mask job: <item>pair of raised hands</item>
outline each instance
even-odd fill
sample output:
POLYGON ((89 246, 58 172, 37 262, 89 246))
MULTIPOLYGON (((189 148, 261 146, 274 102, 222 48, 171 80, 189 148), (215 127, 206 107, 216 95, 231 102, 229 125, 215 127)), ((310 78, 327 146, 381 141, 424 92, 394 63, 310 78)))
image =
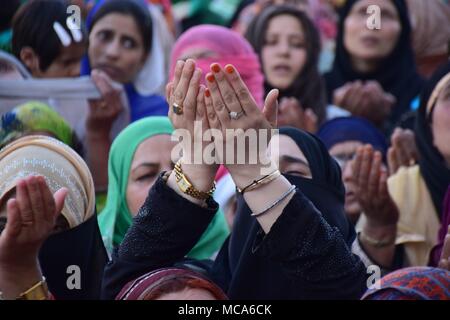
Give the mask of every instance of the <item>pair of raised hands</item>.
POLYGON ((384 91, 378 82, 372 81, 363 82, 359 80, 358 81, 346 83, 345 85, 335 90, 333 94, 333 104, 349 111, 353 115, 362 117, 367 119, 376 125, 380 127, 389 116, 392 108, 396 102, 395 97, 391 94, 384 91))
POLYGON ((351 164, 353 167, 353 180, 356 186, 355 195, 366 217, 369 224, 375 227, 391 226, 397 224, 399 217, 398 209, 394 202, 389 194, 387 184, 388 174, 387 170, 383 165, 383 161, 381 152, 375 151, 371 145, 365 145, 357 149, 356 155, 351 164))
POLYGON ((259 171, 261 166, 271 161, 267 159, 266 151, 270 136, 271 129, 276 127, 278 90, 273 90, 268 94, 263 111, 261 111, 235 67, 231 65, 221 66, 217 64, 211 64, 211 72, 203 75, 201 69, 197 68, 194 61, 190 59, 185 62, 179 60, 176 65, 173 81, 166 86, 166 95, 169 106, 169 116, 175 129, 184 129, 190 133, 190 141, 182 140, 183 150, 183 163, 192 163, 193 145, 200 143, 202 152, 207 151, 214 154, 217 161, 213 164, 206 162, 202 159, 201 164, 195 165, 202 171, 202 175, 207 175, 209 180, 213 180, 219 164, 223 164, 227 167, 236 183, 241 187, 239 183, 245 184, 259 175, 259 171), (236 133, 239 129, 241 137, 249 129, 255 130, 258 134, 256 143, 245 150, 236 150, 236 136, 228 134, 231 132, 236 133), (258 152, 257 163, 252 164, 247 160, 239 165, 237 159, 243 152, 258 152), (209 129, 214 133, 211 141, 205 141, 204 134, 209 129), (265 140, 259 133, 265 131, 269 133, 265 140), (195 129, 195 123, 201 124, 202 130, 195 129), (206 86, 201 84, 201 79, 205 76, 206 80, 206 86), (214 140, 214 150, 207 150, 214 140), (232 142, 235 147, 227 148, 232 142), (181 107, 182 113, 178 112, 181 107))
POLYGON ((301 104, 296 98, 292 97, 285 97, 281 99, 278 112, 278 123, 277 123, 279 127, 288 126, 297 128, 302 129, 311 133, 317 132, 319 124, 318 117, 312 109, 308 108, 304 109, 301 104))

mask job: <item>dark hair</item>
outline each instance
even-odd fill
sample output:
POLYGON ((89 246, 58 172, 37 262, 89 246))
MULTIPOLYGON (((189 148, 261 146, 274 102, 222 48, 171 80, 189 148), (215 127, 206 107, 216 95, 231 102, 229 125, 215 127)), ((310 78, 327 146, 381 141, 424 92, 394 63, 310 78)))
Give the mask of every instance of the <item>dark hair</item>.
POLYGON ((15 13, 18 9, 20 6, 20 1, 18 0, 9 0, 7 1, 3 1, 2 4, 2 8, 0 11, 0 32, 1 32, 9 28, 10 28, 11 21, 15 13))
POLYGON ((151 51, 152 39, 152 33, 153 29, 151 16, 149 10, 142 4, 134 0, 109 0, 102 4, 98 10, 94 15, 92 21, 90 25, 89 32, 91 32, 96 23, 108 14, 117 13, 125 15, 129 15, 133 17, 135 22, 142 37, 144 49, 147 55, 151 51))
MULTIPOLYGON (((326 119, 326 94, 324 82, 318 70, 319 57, 321 48, 320 37, 317 29, 308 16, 303 12, 289 5, 276 5, 270 6, 263 10, 250 24, 246 33, 246 37, 260 57, 261 64, 264 64, 261 60, 261 52, 265 42, 265 37, 270 20, 275 17, 281 15, 289 15, 295 17, 302 25, 305 36, 305 40, 307 56, 305 64, 300 76, 297 77, 288 89, 280 91, 280 96, 290 96, 298 99, 303 108, 309 108, 313 110, 318 117, 320 124, 326 119)), ((266 94, 273 88, 266 80, 265 84, 266 94)))
MULTIPOLYGON (((70 6, 70 2, 63 0, 31 0, 22 6, 15 15, 13 21, 13 27, 12 50, 15 56, 20 60, 20 53, 22 48, 28 46, 32 48, 38 56, 41 70, 44 71, 50 66, 60 53, 62 46, 61 42, 53 28, 54 22, 59 22, 62 27, 71 35, 71 33, 67 25, 67 19, 69 15, 67 12, 67 7, 70 6)), ((81 31, 85 34, 82 26, 81 31)), ((83 37, 84 42, 87 37, 83 37)))

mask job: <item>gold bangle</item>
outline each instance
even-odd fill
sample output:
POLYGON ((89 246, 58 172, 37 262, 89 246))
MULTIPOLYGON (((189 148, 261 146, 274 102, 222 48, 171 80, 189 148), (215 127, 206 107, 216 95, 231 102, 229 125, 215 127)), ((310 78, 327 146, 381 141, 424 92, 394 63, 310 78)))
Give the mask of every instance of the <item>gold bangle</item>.
POLYGON ((372 246, 376 248, 381 248, 389 246, 395 244, 395 237, 388 239, 384 239, 378 240, 380 239, 375 239, 367 235, 363 232, 360 232, 359 235, 360 240, 361 240, 372 246))
POLYGON ((206 200, 212 196, 216 188, 216 185, 214 181, 213 187, 207 192, 201 191, 196 189, 185 175, 182 170, 181 165, 181 161, 179 160, 174 167, 175 176, 177 184, 180 190, 184 193, 197 199, 202 200, 206 200))
POLYGON ((30 288, 24 292, 20 294, 18 298, 15 300, 47 300, 49 297, 49 293, 45 278, 43 277, 41 281, 38 282, 30 288))
POLYGON ((278 169, 273 172, 259 179, 255 180, 250 184, 242 189, 239 189, 237 186, 237 191, 241 194, 254 190, 259 187, 270 182, 271 182, 277 178, 281 175, 281 173, 278 169))

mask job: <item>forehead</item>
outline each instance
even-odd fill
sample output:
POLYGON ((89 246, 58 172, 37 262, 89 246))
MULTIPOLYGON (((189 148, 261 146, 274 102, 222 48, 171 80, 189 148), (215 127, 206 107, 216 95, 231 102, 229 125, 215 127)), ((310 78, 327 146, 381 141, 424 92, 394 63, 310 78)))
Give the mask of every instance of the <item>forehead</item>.
POLYGON ((277 32, 291 34, 302 34, 303 29, 301 24, 299 20, 295 16, 288 14, 281 14, 271 18, 268 23, 267 32, 277 32))
POLYGON ((334 146, 330 148, 329 153, 333 156, 341 154, 350 154, 355 153, 358 147, 363 145, 363 143, 359 141, 347 141, 339 143, 338 143, 334 145, 334 146))
POLYGON ((386 10, 397 11, 395 5, 389 0, 362 0, 358 1, 354 4, 352 9, 364 7, 368 7, 372 5, 374 5, 378 6, 382 9, 386 10))
POLYGON ((119 13, 110 13, 99 19, 92 29, 92 33, 97 31, 106 29, 111 30, 124 35, 135 38, 140 36, 140 32, 136 23, 132 15, 123 14, 119 13))
POLYGON ((85 54, 87 47, 87 43, 84 38, 82 41, 78 43, 74 42, 70 45, 66 47, 62 46, 60 54, 61 59, 62 58, 78 58, 81 60, 82 56, 85 54))
POLYGON ((182 52, 181 51, 181 56, 176 59, 182 60, 186 60, 190 58, 196 60, 196 59, 207 58, 214 58, 218 56, 217 53, 210 49, 203 47, 190 47, 192 48, 188 48, 182 52))
POLYGON ((271 152, 273 155, 278 153, 280 157, 287 155, 298 158, 308 163, 307 159, 302 151, 291 137, 283 134, 279 134, 277 139, 272 139, 270 144, 271 152))
POLYGON ((133 163, 141 162, 145 160, 146 162, 151 161, 156 161, 159 159, 166 157, 170 157, 172 148, 176 145, 177 141, 171 141, 171 136, 167 134, 160 134, 148 138, 141 142, 137 148, 134 155, 133 159, 133 163))

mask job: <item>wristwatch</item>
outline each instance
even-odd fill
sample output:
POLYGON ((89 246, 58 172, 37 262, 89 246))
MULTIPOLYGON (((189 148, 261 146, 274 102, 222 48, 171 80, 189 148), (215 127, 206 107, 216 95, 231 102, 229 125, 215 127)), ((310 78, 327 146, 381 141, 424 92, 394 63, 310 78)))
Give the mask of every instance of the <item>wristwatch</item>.
POLYGON ((175 165, 174 169, 175 173, 175 177, 179 188, 182 192, 197 199, 204 200, 210 198, 213 194, 215 190, 216 186, 215 181, 213 186, 209 191, 205 192, 196 189, 184 174, 182 170, 180 161, 178 161, 175 165))

